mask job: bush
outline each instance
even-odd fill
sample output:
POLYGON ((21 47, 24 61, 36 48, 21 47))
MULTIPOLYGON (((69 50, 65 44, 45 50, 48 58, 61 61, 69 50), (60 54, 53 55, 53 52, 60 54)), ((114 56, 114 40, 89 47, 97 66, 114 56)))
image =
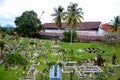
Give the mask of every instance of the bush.
POLYGON ((120 33, 108 33, 105 37, 105 42, 109 44, 116 44, 120 42, 120 33))
MULTIPOLYGON (((64 37, 63 41, 68 42, 70 42, 71 38, 71 32, 70 30, 68 31, 63 32, 64 37)), ((72 37, 72 41, 73 41, 77 38, 77 34, 76 31, 72 31, 74 32, 72 34, 73 34, 72 37)))
POLYGON ((6 34, 10 35, 14 35, 14 29, 8 29, 4 32, 6 32, 6 34))
POLYGON ((2 50, 4 49, 5 45, 5 41, 1 40, 0 41, 0 46, 2 50))
POLYGON ((10 53, 12 54, 8 54, 5 59, 5 62, 9 64, 10 65, 20 65, 18 64, 23 65, 27 65, 28 63, 27 59, 25 57, 18 53, 10 53))
POLYGON ((7 35, 6 34, 2 32, 3 33, 0 33, 1 38, 3 38, 7 35))
POLYGON ((34 41, 32 41, 28 43, 31 45, 34 45, 34 41))

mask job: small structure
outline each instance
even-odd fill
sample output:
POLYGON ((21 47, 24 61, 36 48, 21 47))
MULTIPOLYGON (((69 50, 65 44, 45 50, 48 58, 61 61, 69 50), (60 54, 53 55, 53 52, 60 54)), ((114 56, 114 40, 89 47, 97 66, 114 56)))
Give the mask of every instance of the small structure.
POLYGON ((19 80, 36 80, 33 78, 21 78, 23 77, 19 78, 19 80))
POLYGON ((62 68, 62 73, 68 73, 68 74, 73 71, 75 70, 75 72, 78 76, 80 78, 87 78, 87 74, 90 74, 91 77, 91 74, 95 74, 103 72, 101 68, 100 70, 100 67, 91 65, 92 64, 87 63, 86 65, 76 66, 76 62, 74 61, 68 61, 70 62, 66 62, 62 63, 64 64, 63 70, 62 68), (67 64, 69 65, 66 65, 67 64))
POLYGON ((62 46, 56 45, 55 46, 51 46, 51 49, 54 55, 58 55, 59 53, 58 52, 61 47, 62 46))
POLYGON ((29 80, 35 80, 36 77, 39 71, 35 69, 31 68, 30 68, 27 74, 26 78, 30 78, 27 80, 31 79, 29 80))
POLYGON ((50 72, 49 76, 50 80, 62 80, 61 75, 61 70, 59 65, 53 65, 52 67, 51 65, 50 72))
POLYGON ((54 46, 51 46, 52 49, 59 49, 61 47, 58 45, 54 46))
POLYGON ((67 66, 73 66, 77 64, 77 62, 75 61, 68 61, 67 64, 67 66))

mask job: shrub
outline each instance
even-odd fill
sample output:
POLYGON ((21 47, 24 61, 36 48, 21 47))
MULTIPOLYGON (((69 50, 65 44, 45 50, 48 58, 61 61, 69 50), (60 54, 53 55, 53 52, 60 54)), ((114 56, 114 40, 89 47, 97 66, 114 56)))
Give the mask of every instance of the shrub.
POLYGON ((5 45, 5 41, 1 40, 0 41, 0 46, 2 50, 4 49, 5 45))
POLYGON ((12 54, 8 54, 5 59, 5 62, 9 64, 10 65, 16 65, 14 64, 18 65, 20 64, 21 65, 27 65, 28 63, 27 59, 25 57, 18 53, 10 53, 12 54))
MULTIPOLYGON (((63 32, 64 37, 63 41, 68 42, 70 42, 71 38, 71 32, 70 30, 68 31, 63 32)), ((72 37, 72 41, 73 41, 77 38, 77 34, 76 31, 72 31, 74 32, 72 34, 73 34, 72 37)))
POLYGON ((34 45, 34 41, 32 41, 28 43, 31 45, 34 45))
POLYGON ((6 34, 10 35, 14 35, 14 29, 6 29, 5 33, 6 31, 6 34))
POLYGON ((5 33, 0 33, 1 38, 3 38, 7 35, 5 33))
POLYGON ((108 33, 105 37, 105 42, 109 44, 116 44, 120 42, 120 33, 108 33))

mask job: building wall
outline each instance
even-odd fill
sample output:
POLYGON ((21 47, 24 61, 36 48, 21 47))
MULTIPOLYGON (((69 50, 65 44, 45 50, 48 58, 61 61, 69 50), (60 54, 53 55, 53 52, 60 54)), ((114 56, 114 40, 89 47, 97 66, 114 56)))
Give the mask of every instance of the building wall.
POLYGON ((100 28, 99 27, 98 34, 100 36, 104 36, 108 33, 106 31, 100 28))
POLYGON ((83 35, 92 36, 98 36, 98 31, 77 31, 78 36, 79 35, 83 35))
MULTIPOLYGON (((78 35, 82 35, 93 36, 99 36, 103 35, 104 30, 103 32, 100 28, 99 30, 101 31, 77 31, 79 30, 76 31, 78 35)), ((51 30, 47 29, 46 31, 45 29, 45 32, 54 33, 62 33, 66 30, 51 30)))

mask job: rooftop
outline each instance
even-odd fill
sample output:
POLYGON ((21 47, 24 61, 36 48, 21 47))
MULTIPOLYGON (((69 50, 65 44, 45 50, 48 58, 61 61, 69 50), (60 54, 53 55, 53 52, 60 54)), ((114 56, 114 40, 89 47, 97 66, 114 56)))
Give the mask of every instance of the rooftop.
POLYGON ((102 29, 106 31, 112 31, 112 30, 107 23, 102 25, 102 29))
MULTIPOLYGON (((91 29, 95 28, 99 28, 101 24, 101 22, 83 22, 79 25, 78 29, 82 29, 82 30, 86 29, 90 29, 93 28, 91 29)), ((57 27, 55 23, 45 23, 44 25, 45 29, 57 29, 57 27)), ((69 27, 66 23, 62 23, 62 27, 60 28, 65 28, 69 27)))

